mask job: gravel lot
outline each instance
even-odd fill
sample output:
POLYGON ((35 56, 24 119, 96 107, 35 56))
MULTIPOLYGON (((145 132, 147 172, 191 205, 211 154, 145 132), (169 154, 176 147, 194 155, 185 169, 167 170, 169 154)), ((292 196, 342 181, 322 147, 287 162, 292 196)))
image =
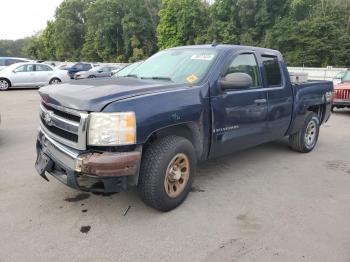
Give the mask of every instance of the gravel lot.
POLYGON ((137 196, 135 190, 110 196, 101 196, 86 194, 69 189, 51 177, 50 184, 37 175, 34 168, 39 98, 36 90, 16 90, 0 93, 0 111, 3 119, 0 128, 0 229, 2 241, 0 245, 0 261, 250 261, 350 261, 350 111, 338 111, 322 129, 318 146, 314 152, 304 155, 290 151, 285 140, 275 142, 200 165, 193 192, 182 206, 169 213, 160 213, 145 206, 137 196), (129 205, 131 209, 123 216, 129 205))

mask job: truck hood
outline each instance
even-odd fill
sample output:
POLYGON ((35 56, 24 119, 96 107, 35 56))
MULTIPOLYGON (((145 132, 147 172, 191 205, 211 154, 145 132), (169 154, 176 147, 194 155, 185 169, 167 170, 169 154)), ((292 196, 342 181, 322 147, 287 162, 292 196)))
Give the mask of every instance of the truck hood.
POLYGON ((350 90, 350 82, 345 82, 341 83, 335 86, 335 90, 350 90))
POLYGON ((65 84, 46 86, 41 88, 39 92, 43 100, 48 103, 77 110, 93 112, 99 112, 107 105, 113 102, 120 100, 142 95, 179 89, 185 86, 169 82, 149 80, 142 80, 134 78, 126 78, 122 77, 120 78, 94 79, 80 80, 65 84))

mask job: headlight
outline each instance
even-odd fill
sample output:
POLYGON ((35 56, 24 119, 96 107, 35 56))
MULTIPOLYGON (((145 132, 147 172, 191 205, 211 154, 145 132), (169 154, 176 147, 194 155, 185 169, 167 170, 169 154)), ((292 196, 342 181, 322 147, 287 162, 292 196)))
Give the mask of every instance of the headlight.
POLYGON ((88 134, 88 145, 93 146, 113 146, 128 145, 135 144, 136 140, 136 118, 134 112, 127 112, 123 113, 92 113, 90 114, 88 134))

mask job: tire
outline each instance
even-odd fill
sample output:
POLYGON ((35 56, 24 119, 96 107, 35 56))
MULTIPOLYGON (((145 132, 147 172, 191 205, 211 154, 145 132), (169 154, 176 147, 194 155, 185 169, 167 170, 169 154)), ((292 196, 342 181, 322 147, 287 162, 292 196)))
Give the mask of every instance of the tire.
POLYGON ((168 136, 155 141, 152 145, 147 148, 142 158, 142 160, 138 185, 138 191, 141 198, 147 205, 161 211, 166 212, 174 209, 183 203, 191 189, 193 179, 196 169, 197 160, 194 147, 191 142, 184 138, 175 136, 168 136))
POLYGON ((11 84, 8 80, 4 79, 0 79, 0 91, 4 91, 8 90, 11 85, 11 84))
POLYGON ((49 84, 52 85, 56 85, 61 83, 62 81, 58 78, 54 78, 50 80, 49 84))
POLYGON ((320 121, 319 116, 315 113, 311 112, 309 115, 306 119, 303 126, 300 131, 295 134, 291 135, 290 134, 289 141, 290 147, 297 152, 306 153, 310 152, 316 147, 318 139, 320 127, 320 121))

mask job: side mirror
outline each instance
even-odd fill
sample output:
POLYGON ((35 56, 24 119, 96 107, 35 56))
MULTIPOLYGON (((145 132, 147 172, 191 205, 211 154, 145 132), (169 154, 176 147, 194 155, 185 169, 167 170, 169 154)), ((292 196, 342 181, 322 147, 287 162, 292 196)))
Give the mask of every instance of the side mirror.
POLYGON ((12 72, 16 74, 17 73, 14 69, 12 72))
POLYGON ((103 71, 104 70, 99 70, 98 73, 102 73, 103 71))
POLYGON ((227 75, 219 80, 219 86, 221 90, 225 90, 236 89, 240 90, 241 89, 247 89, 251 87, 253 82, 252 77, 249 75, 245 73, 231 73, 227 75))

